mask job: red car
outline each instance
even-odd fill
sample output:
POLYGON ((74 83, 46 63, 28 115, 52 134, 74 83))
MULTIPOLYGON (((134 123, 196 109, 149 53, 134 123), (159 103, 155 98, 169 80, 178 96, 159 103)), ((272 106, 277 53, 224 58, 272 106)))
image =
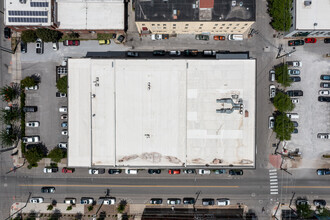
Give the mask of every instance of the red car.
POLYGON ((79 46, 80 45, 80 41, 78 40, 65 40, 64 42, 63 40, 63 45, 66 46, 79 46))
POLYGON ((316 43, 317 42, 316 38, 306 38, 304 39, 305 43, 316 43))
POLYGON ((214 36, 214 40, 225 40, 225 36, 214 36))
POLYGON ((180 170, 178 169, 171 169, 167 172, 170 174, 180 174, 180 170))
POLYGON ((64 167, 62 170, 62 173, 72 173, 76 170, 73 168, 68 168, 64 167))

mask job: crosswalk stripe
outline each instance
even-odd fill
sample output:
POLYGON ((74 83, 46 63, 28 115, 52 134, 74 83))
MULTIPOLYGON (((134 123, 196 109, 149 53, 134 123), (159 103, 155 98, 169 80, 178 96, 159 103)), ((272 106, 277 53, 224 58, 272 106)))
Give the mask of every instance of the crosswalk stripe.
POLYGON ((269 194, 278 194, 278 192, 272 192, 269 194))
POLYGON ((270 177, 272 175, 277 175, 277 171, 276 173, 269 173, 270 177))
POLYGON ((269 170, 269 172, 276 172, 278 170, 275 169, 271 169, 273 170, 269 170))
POLYGON ((278 182, 270 182, 270 185, 278 185, 278 182))
POLYGON ((277 174, 276 176, 270 176, 271 179, 277 178, 277 174))
POLYGON ((272 185, 274 186, 270 186, 270 188, 278 188, 278 185, 272 185))
POLYGON ((277 193, 278 189, 270 189, 271 193, 272 192, 276 191, 277 193))
POLYGON ((270 179, 270 182, 277 182, 279 180, 275 179, 270 179))

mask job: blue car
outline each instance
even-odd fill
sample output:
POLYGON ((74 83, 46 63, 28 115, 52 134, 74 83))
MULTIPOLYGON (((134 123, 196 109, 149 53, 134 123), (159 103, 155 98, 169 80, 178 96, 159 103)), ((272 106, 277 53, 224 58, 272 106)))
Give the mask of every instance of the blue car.
POLYGON ((317 175, 330 175, 330 169, 318 169, 317 171, 317 175))
POLYGON ((68 123, 66 122, 62 122, 61 125, 61 127, 66 128, 64 127, 68 127, 68 123))
POLYGON ((330 80, 330 75, 321 75, 320 79, 323 80, 330 80))

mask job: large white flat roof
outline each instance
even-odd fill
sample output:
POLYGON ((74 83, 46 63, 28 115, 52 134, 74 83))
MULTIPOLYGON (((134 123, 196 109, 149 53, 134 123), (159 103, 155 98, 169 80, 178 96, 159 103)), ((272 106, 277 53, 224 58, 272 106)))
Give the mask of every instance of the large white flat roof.
POLYGON ((69 59, 69 80, 69 132, 68 165, 85 167, 94 166, 186 166, 216 165, 227 166, 231 165, 246 166, 255 166, 255 60, 210 60, 196 59, 192 60, 122 59, 69 59), (216 109, 231 108, 237 104, 240 98, 243 102, 244 108, 249 114, 240 114, 238 109, 230 113, 217 113, 216 109), (232 94, 238 96, 233 99, 234 104, 222 103, 217 103, 216 99, 232 98, 232 94))
POLYGON ((57 12, 59 25, 59 29, 87 30, 124 30, 124 4, 123 0, 57 0, 57 12))
POLYGON ((312 29, 319 30, 329 30, 330 28, 330 1, 327 0, 325 1, 312 0, 310 6, 305 6, 304 3, 305 0, 296 0, 296 29, 300 30, 304 30, 304 29, 308 30, 312 29), (316 24, 315 26, 313 25, 316 24))

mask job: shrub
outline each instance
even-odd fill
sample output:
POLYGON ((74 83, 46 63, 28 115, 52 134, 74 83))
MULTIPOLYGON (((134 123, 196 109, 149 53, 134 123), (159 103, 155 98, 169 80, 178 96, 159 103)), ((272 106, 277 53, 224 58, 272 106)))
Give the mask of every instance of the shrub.
POLYGON ((45 28, 38 28, 36 31, 36 33, 37 37, 41 39, 42 41, 47 42, 54 42, 58 40, 59 38, 59 33, 58 31, 45 28))
POLYGON ((51 160, 57 163, 59 163, 64 156, 63 150, 57 147, 53 148, 50 152, 49 151, 48 158, 51 158, 51 160))
POLYGON ((72 210, 72 205, 71 205, 69 206, 68 206, 66 210, 68 210, 66 211, 72 210))
POLYGON ((47 210, 52 210, 53 209, 53 205, 48 205, 47 210))
POLYGON ((37 36, 35 31, 33 30, 24 30, 26 31, 22 31, 21 36, 21 40, 25 42, 35 42, 37 40, 37 36))
POLYGON ((21 79, 21 88, 24 89, 26 87, 31 87, 37 85, 37 83, 33 77, 27 76, 29 77, 25 77, 22 81, 21 79))
POLYGON ((92 211, 94 207, 92 205, 88 207, 88 211, 92 211))
POLYGON ((65 77, 62 77, 57 81, 56 86, 59 91, 59 92, 64 93, 66 94, 67 92, 67 76, 63 76, 65 77))

